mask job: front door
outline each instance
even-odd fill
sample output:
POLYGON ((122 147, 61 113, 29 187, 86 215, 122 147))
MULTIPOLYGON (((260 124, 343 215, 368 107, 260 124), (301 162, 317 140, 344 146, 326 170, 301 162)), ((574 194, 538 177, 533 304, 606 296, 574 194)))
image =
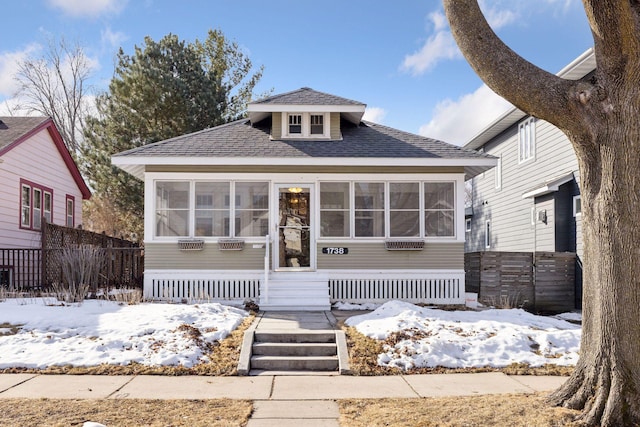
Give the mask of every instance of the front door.
POLYGON ((313 212, 312 205, 312 192, 313 186, 309 184, 298 184, 292 185, 278 184, 276 188, 278 196, 277 250, 274 251, 275 265, 277 270, 312 270, 315 266, 315 245, 312 227, 313 212))

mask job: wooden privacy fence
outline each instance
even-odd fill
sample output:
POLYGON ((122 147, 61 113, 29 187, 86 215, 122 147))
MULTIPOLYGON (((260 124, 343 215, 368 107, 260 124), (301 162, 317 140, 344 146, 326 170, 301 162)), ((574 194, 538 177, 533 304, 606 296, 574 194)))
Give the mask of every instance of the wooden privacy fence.
POLYGON ((540 252, 474 252, 465 254, 465 273, 466 292, 478 292, 478 301, 486 305, 516 307, 521 307, 534 312, 560 312, 573 310, 575 306, 575 287, 576 253, 540 252))
POLYGON ((77 229, 73 229, 47 223, 43 225, 41 248, 29 249, 0 249, 0 286, 6 289, 25 291, 46 289, 55 283, 62 283, 62 256, 64 251, 82 246, 88 246, 96 249, 96 253, 100 258, 100 270, 91 284, 92 288, 101 287, 142 287, 143 283, 144 253, 142 248, 138 247, 135 243, 97 233, 77 229))

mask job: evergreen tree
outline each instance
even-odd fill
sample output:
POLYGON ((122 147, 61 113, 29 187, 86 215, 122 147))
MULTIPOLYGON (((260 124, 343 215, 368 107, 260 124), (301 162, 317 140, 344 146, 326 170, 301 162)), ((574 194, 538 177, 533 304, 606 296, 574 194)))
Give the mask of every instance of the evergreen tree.
POLYGON ((251 75, 252 63, 236 44, 228 41, 220 31, 211 30, 204 42, 187 43, 171 33, 157 42, 146 36, 143 47, 136 46, 133 56, 127 55, 121 49, 118 54, 115 72, 107 92, 98 96, 96 102, 97 116, 87 119, 84 141, 81 148, 83 173, 94 192, 94 197, 103 201, 95 206, 111 206, 114 211, 109 214, 119 218, 129 218, 128 230, 119 230, 124 235, 135 233, 142 237, 143 221, 143 183, 125 172, 111 165, 110 157, 116 153, 165 139, 219 125, 242 116, 251 97, 254 87, 262 76, 262 67, 251 75))

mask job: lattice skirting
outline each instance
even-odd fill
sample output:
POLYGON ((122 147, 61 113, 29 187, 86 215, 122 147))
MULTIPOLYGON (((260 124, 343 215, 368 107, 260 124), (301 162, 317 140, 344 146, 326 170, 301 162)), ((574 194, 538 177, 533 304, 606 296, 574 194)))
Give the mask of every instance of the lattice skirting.
MULTIPOLYGON (((391 300, 399 300, 416 303, 435 304, 465 304, 464 272, 441 271, 417 272, 396 272, 387 270, 373 272, 369 271, 355 272, 325 271, 321 273, 329 279, 327 284, 331 302, 340 302, 361 303, 370 302, 379 303, 391 300)), ((260 285, 264 278, 264 272, 222 272, 212 271, 204 272, 184 271, 157 271, 145 273, 144 295, 146 300, 163 300, 188 302, 219 301, 240 304, 249 300, 255 302, 259 301, 260 285)))

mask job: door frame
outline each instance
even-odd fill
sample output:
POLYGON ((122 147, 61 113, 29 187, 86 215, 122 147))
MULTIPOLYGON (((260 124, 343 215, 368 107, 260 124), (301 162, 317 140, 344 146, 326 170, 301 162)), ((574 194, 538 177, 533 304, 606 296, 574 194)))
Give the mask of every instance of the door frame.
POLYGON ((272 271, 283 272, 301 272, 316 271, 317 266, 316 211, 316 199, 315 188, 316 186, 314 182, 296 182, 282 182, 274 183, 273 187, 272 222, 272 234, 274 237, 272 240, 272 255, 271 259, 272 271), (279 231, 280 207, 280 190, 283 188, 287 189, 292 187, 309 188, 309 219, 310 223, 309 230, 309 244, 310 248, 309 252, 310 262, 310 267, 279 267, 279 261, 280 235, 279 231))

